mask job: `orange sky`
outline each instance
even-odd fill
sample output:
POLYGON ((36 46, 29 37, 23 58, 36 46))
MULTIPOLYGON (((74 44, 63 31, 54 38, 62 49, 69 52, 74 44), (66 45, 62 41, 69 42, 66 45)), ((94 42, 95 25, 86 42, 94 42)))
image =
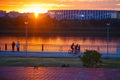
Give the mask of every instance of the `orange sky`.
POLYGON ((29 9, 36 8, 41 9, 45 9, 49 10, 54 9, 97 9, 112 10, 120 10, 120 0, 0 0, 0 10, 12 11, 16 11, 23 12, 29 9))

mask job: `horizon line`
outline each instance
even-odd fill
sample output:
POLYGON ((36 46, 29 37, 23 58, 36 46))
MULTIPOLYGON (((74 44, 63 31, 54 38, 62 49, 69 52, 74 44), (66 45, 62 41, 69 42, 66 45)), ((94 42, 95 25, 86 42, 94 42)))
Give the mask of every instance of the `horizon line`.
MULTIPOLYGON (((120 10, 107 9, 51 9, 47 10, 46 14, 48 11, 55 10, 100 10, 103 11, 101 10, 105 11, 103 10, 110 11, 120 11, 120 10)), ((6 10, 1 10, 0 8, 0 11, 4 11, 8 13, 11 12, 12 12, 25 13, 35 13, 33 12, 22 12, 15 10, 8 11, 6 10)))

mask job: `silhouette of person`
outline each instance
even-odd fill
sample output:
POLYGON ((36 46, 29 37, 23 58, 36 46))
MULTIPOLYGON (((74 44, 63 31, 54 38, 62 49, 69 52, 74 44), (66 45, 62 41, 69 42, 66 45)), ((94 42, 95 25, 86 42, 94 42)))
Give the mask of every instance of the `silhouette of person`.
POLYGON ((74 44, 73 42, 71 46, 72 52, 74 52, 74 44))
POLYGON ((13 40, 12 45, 12 50, 14 53, 15 47, 15 42, 13 40))
POLYGON ((76 44, 78 45, 75 45, 75 53, 81 52, 80 51, 80 45, 76 44))
POLYGON ((21 50, 20 49, 20 42, 18 41, 16 45, 17 51, 21 50))
POLYGON ((7 51, 7 43, 5 43, 5 51, 7 51))
POLYGON ((78 45, 78 50, 80 53, 80 45, 78 45))
POLYGON ((75 45, 75 53, 79 52, 78 51, 78 45, 79 44, 75 45))
POLYGON ((44 45, 42 43, 42 53, 44 50, 44 45))

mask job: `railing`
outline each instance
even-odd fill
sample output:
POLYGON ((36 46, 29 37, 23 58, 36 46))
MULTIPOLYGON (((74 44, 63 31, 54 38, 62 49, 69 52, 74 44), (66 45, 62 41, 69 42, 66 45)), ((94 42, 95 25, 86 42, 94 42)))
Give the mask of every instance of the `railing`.
MULTIPOLYGON (((69 49, 70 51, 70 46, 72 45, 64 45, 50 44, 28 44, 28 51, 33 52, 68 52, 69 49)), ((80 52, 84 52, 86 50, 95 50, 101 53, 106 53, 107 51, 107 45, 80 45, 80 52)), ((12 45, 11 44, 7 44, 7 49, 5 49, 5 44, 0 44, 0 51, 12 51, 12 45)), ((117 53, 118 46, 110 45, 108 47, 108 53, 117 53)), ((25 44, 21 44, 20 47, 20 51, 26 51, 26 45, 25 44)), ((16 47, 15 45, 15 49, 16 51, 16 47)))

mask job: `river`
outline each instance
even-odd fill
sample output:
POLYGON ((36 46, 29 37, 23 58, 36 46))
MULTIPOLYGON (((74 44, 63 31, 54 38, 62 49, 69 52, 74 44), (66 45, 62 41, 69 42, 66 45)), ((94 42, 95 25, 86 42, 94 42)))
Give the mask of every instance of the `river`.
MULTIPOLYGON (((92 46, 93 47, 100 46, 96 48, 99 49, 101 46, 102 48, 106 47, 106 45, 112 46, 112 47, 116 46, 115 47, 120 45, 120 38, 113 38, 108 41, 108 45, 107 43, 107 39, 106 38, 90 37, 28 37, 27 42, 28 40, 28 50, 31 51, 41 51, 41 46, 43 43, 43 45, 48 47, 43 48, 47 50, 45 51, 68 51, 66 50, 70 48, 69 46, 73 43, 81 45, 81 49, 83 52, 82 47, 86 46, 85 47, 84 49, 88 49, 87 47, 91 48, 89 47, 92 46), (54 46, 54 50, 53 48, 54 46), (57 48, 58 47, 60 48, 57 48)), ((6 36, 8 37, 0 37, 0 46, 1 50, 4 50, 4 47, 5 43, 8 44, 8 50, 11 50, 11 43, 14 41, 16 44, 18 40, 19 41, 20 41, 21 46, 21 50, 24 51, 25 51, 26 47, 25 49, 26 45, 26 37, 18 37, 8 36, 10 37, 6 36)), ((103 49, 99 51, 103 52, 107 51, 105 50, 107 49, 103 50, 103 49)), ((113 52, 114 52, 117 50, 115 49, 113 52)))

